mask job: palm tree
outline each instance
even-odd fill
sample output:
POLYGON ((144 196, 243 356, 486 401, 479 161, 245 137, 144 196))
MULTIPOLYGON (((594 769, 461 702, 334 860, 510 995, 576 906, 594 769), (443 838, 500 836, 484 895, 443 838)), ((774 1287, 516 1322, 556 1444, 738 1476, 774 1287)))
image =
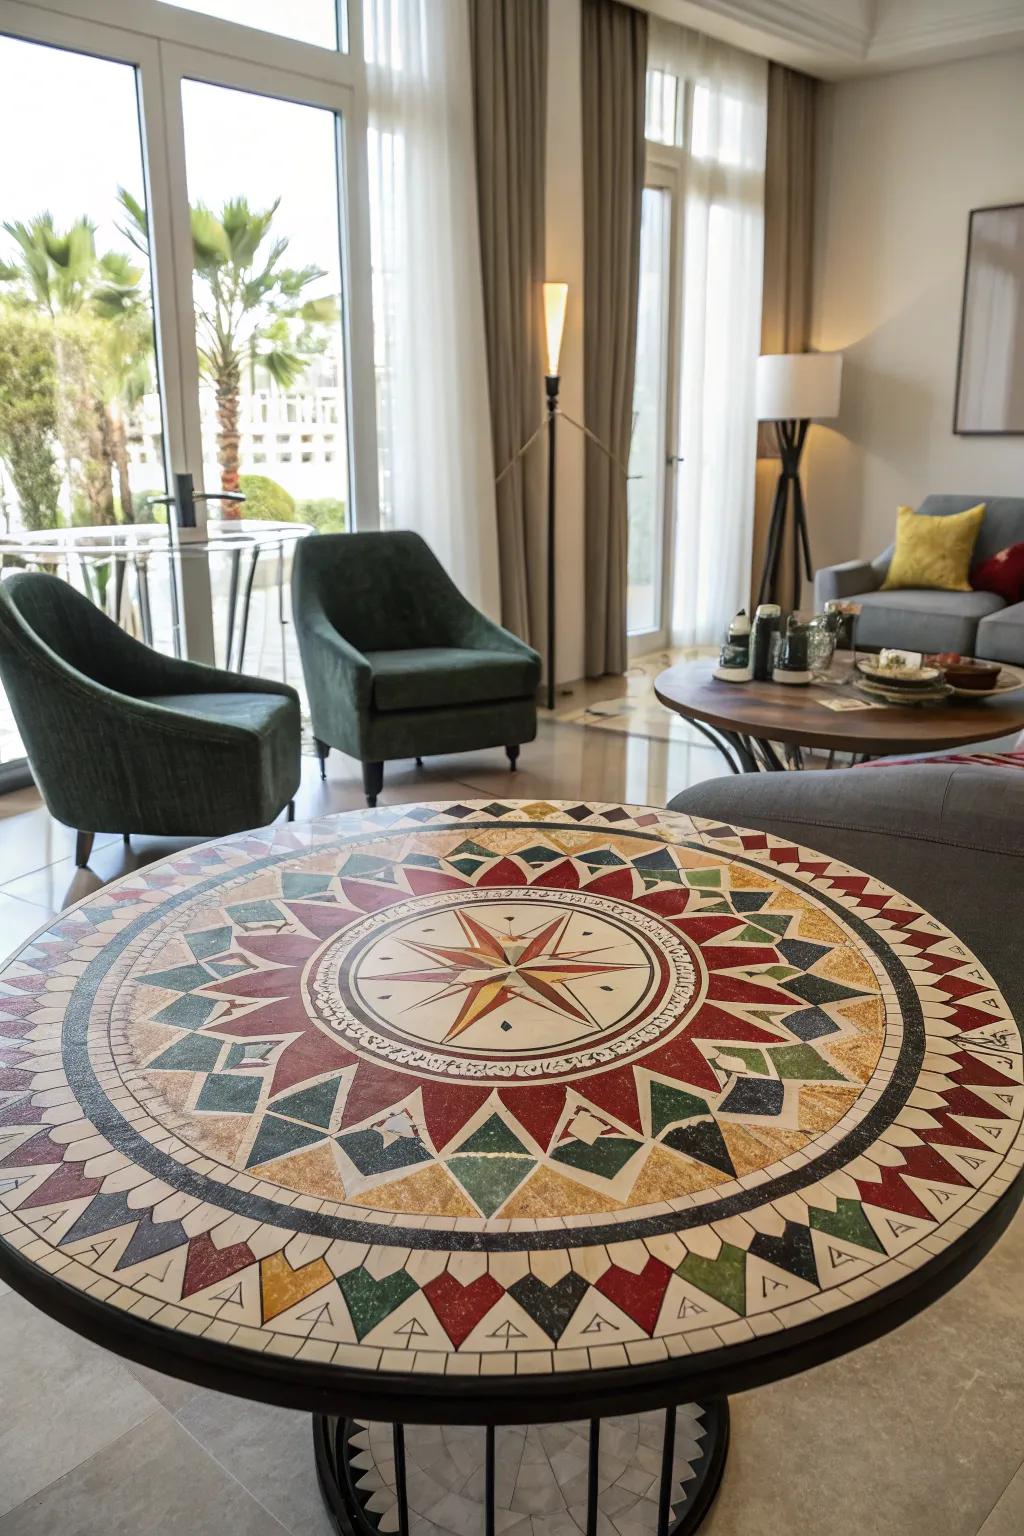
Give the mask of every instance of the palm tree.
POLYGON ((152 386, 153 320, 147 287, 143 283, 143 271, 121 253, 109 252, 100 261, 101 283, 92 296, 92 310, 101 322, 97 351, 98 377, 104 396, 109 435, 109 444, 118 483, 118 495, 124 522, 135 522, 134 499, 131 489, 128 437, 128 418, 152 386))
POLYGON ((18 249, 18 262, 0 264, 0 283, 12 286, 16 305, 43 312, 53 324, 57 431, 70 477, 79 480, 92 523, 104 524, 114 519, 113 474, 116 467, 122 518, 134 521, 134 506, 130 488, 125 410, 136 404, 149 384, 153 338, 144 270, 119 252, 96 253, 94 225, 84 216, 59 231, 49 211, 27 223, 16 222, 3 225, 18 249))
POLYGON ((65 232, 57 231, 51 212, 46 211, 27 224, 18 221, 4 224, 5 231, 14 241, 20 252, 20 264, 0 263, 0 281, 19 283, 24 297, 55 319, 58 315, 80 311, 87 299, 96 261, 94 226, 85 218, 77 219, 65 232))
MULTIPOLYGON (((197 343, 201 370, 213 385, 218 412, 217 446, 223 491, 239 489, 239 409, 243 377, 263 369, 280 388, 288 388, 302 376, 311 358, 324 349, 322 328, 339 321, 338 303, 333 297, 308 298, 308 289, 327 274, 315 265, 294 268, 283 264, 288 238, 271 238, 271 227, 281 199, 261 211, 250 207, 246 197, 227 200, 217 215, 201 203, 190 209, 197 343)), ((148 226, 144 207, 122 187, 118 196, 128 221, 122 231, 142 252, 148 252, 148 226)), ((239 515, 228 503, 229 515, 239 515)))

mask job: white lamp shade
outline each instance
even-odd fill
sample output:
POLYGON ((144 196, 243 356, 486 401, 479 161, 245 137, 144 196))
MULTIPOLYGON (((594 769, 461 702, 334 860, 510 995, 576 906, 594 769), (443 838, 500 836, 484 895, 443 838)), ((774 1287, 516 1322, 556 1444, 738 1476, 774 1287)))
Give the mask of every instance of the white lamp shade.
POLYGON ((833 418, 839 414, 842 362, 842 353, 805 353, 796 354, 762 355, 757 361, 756 392, 758 419, 766 421, 817 420, 833 418))

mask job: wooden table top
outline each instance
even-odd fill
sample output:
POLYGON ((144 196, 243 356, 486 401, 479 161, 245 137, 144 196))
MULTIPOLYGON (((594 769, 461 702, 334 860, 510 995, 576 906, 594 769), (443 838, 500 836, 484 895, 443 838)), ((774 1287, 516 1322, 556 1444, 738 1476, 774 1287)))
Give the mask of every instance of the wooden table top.
POLYGON ((767 835, 634 805, 479 801, 393 807, 269 829, 190 849, 106 887, 54 920, 0 968, 0 1274, 43 1309, 114 1350, 186 1378, 288 1406, 438 1422, 528 1422, 593 1413, 681 1401, 782 1376, 881 1334, 944 1290, 994 1242, 1024 1191, 1024 1057, 1011 1010, 978 960, 935 919, 867 874, 767 835))
POLYGON ((1003 737, 1024 729, 1024 687, 1001 696, 971 700, 953 695, 946 703, 931 706, 867 708, 842 712, 828 708, 826 699, 848 699, 869 702, 846 682, 787 687, 772 682, 726 683, 713 677, 714 659, 701 659, 680 664, 663 671, 655 681, 655 692, 661 703, 682 716, 699 720, 719 729, 768 740, 823 749, 880 755, 903 751, 918 752, 958 747, 1003 737))

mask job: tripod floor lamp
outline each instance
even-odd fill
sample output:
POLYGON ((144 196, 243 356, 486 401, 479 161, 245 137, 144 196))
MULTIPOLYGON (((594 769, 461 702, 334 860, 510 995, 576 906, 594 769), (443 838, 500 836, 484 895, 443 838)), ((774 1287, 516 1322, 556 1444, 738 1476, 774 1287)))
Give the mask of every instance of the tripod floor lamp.
POLYGON ((787 541, 787 518, 790 500, 793 506, 791 531, 793 575, 793 609, 799 607, 803 576, 812 581, 813 568, 802 486, 798 469, 810 421, 834 418, 839 412, 842 354, 805 353, 797 354, 762 355, 757 362, 756 388, 758 420, 774 423, 781 464, 769 526, 758 597, 758 603, 778 601, 784 549, 787 541))
POLYGON ((556 683, 555 667, 556 657, 556 423, 560 382, 559 361, 567 307, 568 284, 563 282, 545 282, 543 286, 547 371, 545 382, 547 405, 548 459, 546 577, 547 583, 547 610, 546 703, 549 710, 554 710, 556 683))

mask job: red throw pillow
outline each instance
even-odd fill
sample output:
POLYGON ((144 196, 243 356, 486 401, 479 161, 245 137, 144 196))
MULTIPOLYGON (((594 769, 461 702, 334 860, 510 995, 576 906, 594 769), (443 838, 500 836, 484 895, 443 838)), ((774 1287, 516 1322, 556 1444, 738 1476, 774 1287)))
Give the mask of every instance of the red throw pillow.
POLYGON ((1018 542, 975 564, 970 571, 970 581, 974 590, 990 592, 1001 597, 1010 605, 1024 600, 1024 542, 1018 542))

